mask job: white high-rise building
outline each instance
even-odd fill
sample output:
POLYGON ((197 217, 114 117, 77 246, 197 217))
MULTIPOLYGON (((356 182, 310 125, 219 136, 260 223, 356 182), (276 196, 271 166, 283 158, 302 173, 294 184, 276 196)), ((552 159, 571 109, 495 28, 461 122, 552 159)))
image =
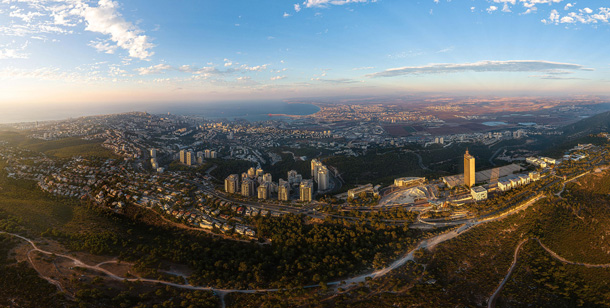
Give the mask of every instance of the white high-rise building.
POLYGON ((323 165, 319 160, 315 159, 314 158, 311 162, 311 175, 314 179, 314 181, 317 176, 319 168, 323 166, 323 165))
POLYGON ((328 189, 330 185, 330 174, 328 168, 325 166, 323 166, 318 169, 317 177, 318 191, 324 191, 328 189))

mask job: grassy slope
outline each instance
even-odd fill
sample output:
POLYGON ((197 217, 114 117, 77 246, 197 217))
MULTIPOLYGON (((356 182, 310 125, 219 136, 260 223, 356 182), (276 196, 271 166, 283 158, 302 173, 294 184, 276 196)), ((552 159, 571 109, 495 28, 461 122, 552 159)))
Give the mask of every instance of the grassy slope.
POLYGON ((2 131, 0 134, 0 140, 6 141, 13 145, 25 148, 33 151, 40 152, 60 158, 68 158, 74 156, 94 156, 104 158, 118 158, 112 151, 101 146, 103 140, 85 140, 77 137, 73 137, 50 141, 28 138, 26 132, 20 132, 2 131))

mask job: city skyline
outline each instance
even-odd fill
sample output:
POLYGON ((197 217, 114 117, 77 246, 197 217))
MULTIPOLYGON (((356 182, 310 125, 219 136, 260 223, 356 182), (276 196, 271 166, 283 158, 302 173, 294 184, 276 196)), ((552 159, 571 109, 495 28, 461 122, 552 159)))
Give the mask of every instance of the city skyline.
POLYGON ((69 105, 75 103, 107 103, 116 107, 119 103, 158 102, 192 102, 356 95, 401 95, 413 93, 449 93, 459 95, 495 94, 500 95, 608 95, 608 43, 602 39, 609 30, 610 10, 603 1, 576 2, 561 0, 426 1, 328 0, 291 1, 279 4, 271 1, 191 2, 133 1, 128 2, 71 0, 5 0, 0 3, 0 97, 5 104, 17 103, 34 108, 43 105, 69 105))

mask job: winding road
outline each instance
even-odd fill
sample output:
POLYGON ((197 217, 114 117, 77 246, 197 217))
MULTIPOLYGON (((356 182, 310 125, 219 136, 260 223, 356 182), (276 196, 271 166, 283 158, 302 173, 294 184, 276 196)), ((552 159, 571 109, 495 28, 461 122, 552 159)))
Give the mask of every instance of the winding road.
MULTIPOLYGON (((219 296, 224 308, 224 296, 229 293, 242 293, 275 292, 282 289, 253 289, 249 290, 231 289, 223 289, 201 286, 196 286, 189 284, 179 284, 155 279, 139 278, 131 278, 121 277, 100 266, 110 263, 117 263, 116 259, 99 263, 95 265, 89 265, 78 259, 72 256, 47 251, 40 248, 30 239, 20 235, 8 232, 0 231, 0 234, 6 234, 23 240, 33 247, 28 253, 28 258, 30 263, 37 271, 42 278, 57 286, 60 291, 64 291, 62 285, 57 281, 45 276, 35 268, 34 264, 29 256, 29 252, 36 251, 45 254, 65 258, 72 261, 75 266, 84 268, 102 273, 113 279, 121 281, 136 281, 161 284, 183 289, 194 290, 214 291, 219 296)), ((425 240, 421 241, 417 247, 407 252, 400 258, 385 268, 369 273, 360 275, 340 281, 329 282, 328 285, 337 286, 352 286, 365 281, 369 278, 375 279, 385 275, 409 261, 414 260, 414 254, 416 250, 423 248, 431 248, 445 241, 449 240, 458 236, 471 228, 481 224, 497 220, 513 214, 533 204, 538 200, 545 196, 539 195, 526 202, 522 205, 500 215, 480 220, 472 220, 468 221, 456 230, 444 233, 425 240)), ((303 288, 314 288, 320 285, 310 285, 303 288)))
POLYGON ((534 240, 548 253, 555 259, 564 263, 572 265, 583 266, 589 268, 610 268, 610 264, 594 264, 570 261, 560 256, 556 253, 543 244, 538 238, 528 238, 521 241, 515 249, 513 261, 511 265, 507 274, 494 292, 488 301, 488 308, 494 308, 498 296, 512 274, 516 266, 519 252, 523 244, 524 244, 530 240, 534 240))

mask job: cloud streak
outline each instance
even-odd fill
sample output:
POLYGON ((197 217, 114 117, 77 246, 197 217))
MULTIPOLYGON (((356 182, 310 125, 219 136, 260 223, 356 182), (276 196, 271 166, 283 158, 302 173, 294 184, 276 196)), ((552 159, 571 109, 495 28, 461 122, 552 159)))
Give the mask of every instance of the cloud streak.
POLYGON ((473 72, 543 72, 547 73, 561 71, 590 71, 594 70, 578 64, 564 63, 546 61, 532 60, 512 60, 510 61, 482 61, 470 63, 463 63, 453 64, 449 63, 439 64, 431 64, 423 66, 415 66, 395 68, 367 75, 365 76, 374 78, 383 77, 391 77, 407 75, 438 74, 473 72))
MULTIPOLYGON (((342 5, 354 3, 360 3, 377 2, 377 0, 307 0, 303 2, 304 7, 309 8, 322 8, 327 7, 331 5, 342 5)), ((295 5, 295 9, 297 12, 301 9, 299 5, 297 11, 297 5, 295 5)))

